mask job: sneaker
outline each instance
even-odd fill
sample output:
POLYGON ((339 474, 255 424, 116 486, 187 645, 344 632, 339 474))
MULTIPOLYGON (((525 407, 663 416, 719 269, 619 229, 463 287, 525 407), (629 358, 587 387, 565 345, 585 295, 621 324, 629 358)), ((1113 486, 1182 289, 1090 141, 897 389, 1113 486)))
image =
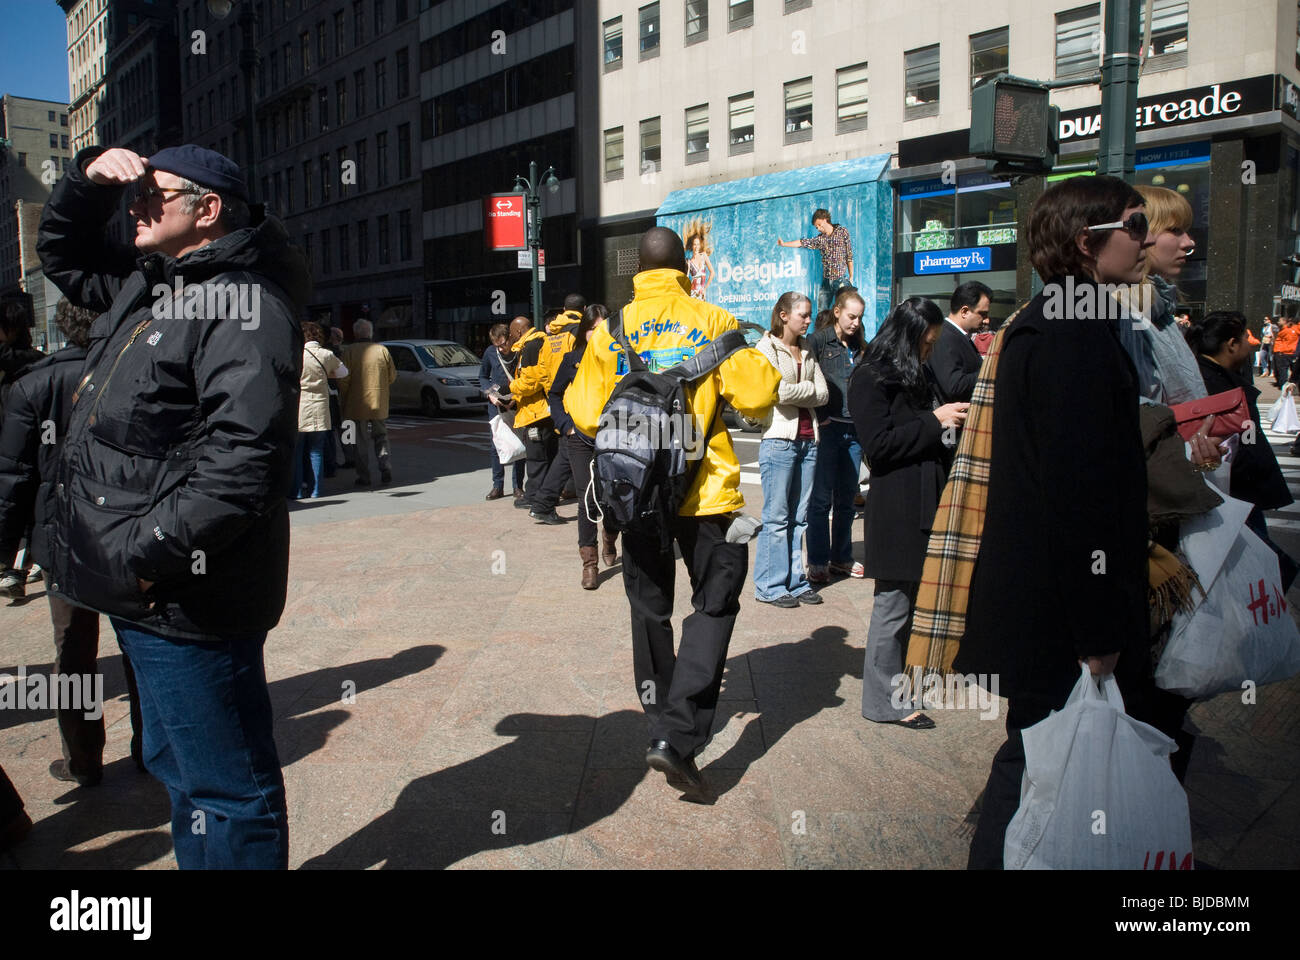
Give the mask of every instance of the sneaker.
POLYGON ((25 598, 25 588, 26 576, 22 571, 10 569, 0 575, 0 597, 5 597, 13 599, 25 598))
POLYGON ((797 608, 800 604, 798 599, 788 594, 772 599, 755 598, 760 602, 783 608, 797 608))
POLYGON ((29 584, 40 582, 43 578, 43 569, 37 564, 33 564, 28 573, 26 581, 29 584))
POLYGON ((855 579, 861 579, 865 577, 865 572, 863 564, 855 561, 851 564, 845 564, 833 563, 828 566, 830 571, 844 576, 848 576, 855 579))
POLYGON ((798 603, 811 605, 822 604, 824 600, 817 591, 809 590, 795 596, 798 603))
POLYGON ((827 565, 810 565, 807 569, 807 579, 813 583, 828 583, 830 579, 827 565))

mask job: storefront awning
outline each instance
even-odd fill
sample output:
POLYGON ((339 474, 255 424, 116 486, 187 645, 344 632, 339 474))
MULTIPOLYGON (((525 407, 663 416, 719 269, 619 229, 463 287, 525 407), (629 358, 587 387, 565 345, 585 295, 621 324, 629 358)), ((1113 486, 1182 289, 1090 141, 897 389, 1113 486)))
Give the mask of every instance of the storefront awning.
POLYGON ((682 213, 700 211, 752 201, 770 200, 790 196, 802 195, 878 181, 889 168, 890 154, 880 154, 679 190, 669 193, 655 214, 659 217, 682 213))

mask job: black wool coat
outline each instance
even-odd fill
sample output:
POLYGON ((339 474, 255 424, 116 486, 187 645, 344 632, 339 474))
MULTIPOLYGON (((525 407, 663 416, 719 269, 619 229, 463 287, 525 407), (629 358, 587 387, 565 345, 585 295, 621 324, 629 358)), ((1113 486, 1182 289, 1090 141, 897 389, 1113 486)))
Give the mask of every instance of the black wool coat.
POLYGON ((1278 509, 1294 502, 1273 450, 1261 427, 1257 401, 1260 391, 1248 379, 1233 371, 1227 370, 1208 357, 1198 356, 1198 363, 1208 394, 1212 395, 1239 388, 1244 390, 1251 420, 1256 426, 1254 443, 1240 445, 1231 468, 1229 493, 1233 498, 1249 502, 1263 510, 1278 509))
POLYGON ((935 405, 933 383, 928 384, 925 399, 915 398, 906 390, 896 369, 878 362, 866 362, 855 369, 849 381, 848 403, 862 450, 871 472, 870 485, 865 498, 865 575, 876 580, 920 581, 930 531, 953 452, 944 442, 944 429, 931 411, 935 405))
POLYGON ((1023 309, 1004 339, 996 377, 987 508, 981 545, 973 574, 965 634, 953 666, 961 673, 998 674, 1001 696, 1042 704, 1039 715, 1062 705, 1081 675, 1078 659, 1121 652, 1116 676, 1123 689, 1133 689, 1127 678, 1148 674, 1147 487, 1145 455, 1139 426, 1137 377, 1132 363, 1106 319, 1045 318, 1043 293, 1023 309))

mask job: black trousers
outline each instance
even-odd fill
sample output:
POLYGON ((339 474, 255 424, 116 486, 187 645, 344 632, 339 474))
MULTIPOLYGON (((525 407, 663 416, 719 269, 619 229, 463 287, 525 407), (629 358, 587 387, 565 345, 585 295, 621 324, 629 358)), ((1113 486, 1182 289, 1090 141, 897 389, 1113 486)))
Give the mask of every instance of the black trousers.
POLYGON ((636 690, 649 719, 650 740, 667 740, 682 757, 692 757, 709 739, 729 645, 748 568, 748 552, 745 544, 726 543, 725 535, 732 519, 728 516, 675 518, 672 529, 691 581, 693 612, 683 620, 681 641, 675 653, 671 621, 676 563, 672 550, 662 551, 659 537, 624 533, 623 576, 630 607, 636 690))
POLYGON ((547 418, 515 429, 524 444, 526 452, 526 471, 525 498, 531 502, 542 492, 547 474, 558 452, 559 444, 559 437, 554 428, 553 419, 547 418))
POLYGON ((532 503, 537 512, 544 512, 554 509, 561 497, 562 492, 573 476, 573 466, 571 460, 569 437, 559 438, 555 455, 546 473, 544 481, 538 493, 530 498, 532 503))
MULTIPOLYGON (((54 673, 92 675, 98 672, 99 613, 69 604, 56 596, 48 596, 55 646, 54 673)), ((94 776, 102 770, 105 741, 105 723, 102 715, 95 719, 87 719, 83 710, 57 709, 56 714, 61 736, 63 754, 72 773, 81 776, 94 776)), ((123 665, 128 691, 132 732, 132 754, 139 754, 143 727, 141 719, 138 693, 133 670, 127 657, 123 653, 123 665)))
POLYGON ((0 828, 5 827, 22 813, 24 809, 24 804, 16 789, 5 773, 2 767, 0 767, 0 828))

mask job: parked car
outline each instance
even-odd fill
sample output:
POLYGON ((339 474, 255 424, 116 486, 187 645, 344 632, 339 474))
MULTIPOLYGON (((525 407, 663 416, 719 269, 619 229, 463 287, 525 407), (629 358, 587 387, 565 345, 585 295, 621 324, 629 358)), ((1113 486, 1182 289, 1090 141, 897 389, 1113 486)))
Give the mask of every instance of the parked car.
POLYGON ((398 375, 390 390, 390 405, 395 408, 418 408, 423 415, 431 417, 457 410, 482 413, 488 404, 478 382, 480 359, 462 344, 446 340, 413 339, 382 342, 393 358, 398 375))

